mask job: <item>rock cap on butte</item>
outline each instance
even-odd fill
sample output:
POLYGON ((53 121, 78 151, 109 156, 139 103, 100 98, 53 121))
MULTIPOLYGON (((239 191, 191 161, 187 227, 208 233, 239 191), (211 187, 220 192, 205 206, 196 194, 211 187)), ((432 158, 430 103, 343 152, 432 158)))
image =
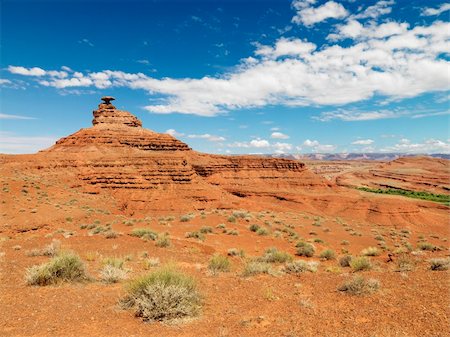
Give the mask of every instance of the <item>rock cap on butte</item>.
POLYGON ((130 113, 126 111, 119 110, 110 102, 116 99, 111 96, 105 96, 100 99, 104 102, 99 104, 98 109, 93 111, 94 118, 92 122, 94 126, 99 127, 113 128, 130 127, 142 127, 142 122, 136 117, 130 113))

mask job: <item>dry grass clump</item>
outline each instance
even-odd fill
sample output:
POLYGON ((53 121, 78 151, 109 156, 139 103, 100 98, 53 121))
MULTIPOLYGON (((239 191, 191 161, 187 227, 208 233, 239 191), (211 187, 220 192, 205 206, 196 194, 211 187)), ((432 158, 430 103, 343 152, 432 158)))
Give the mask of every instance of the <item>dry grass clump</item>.
POLYGON ((297 250, 296 255, 301 256, 311 257, 314 255, 315 251, 315 249, 313 245, 309 243, 301 241, 296 244, 297 250))
POLYGON ((440 258, 430 259, 430 269, 434 271, 444 271, 449 269, 450 267, 450 259, 440 258))
POLYGON ((230 270, 230 266, 231 264, 228 258, 224 256, 216 254, 210 259, 208 267, 212 274, 216 274, 220 272, 227 272, 230 270))
POLYGON ((25 278, 28 285, 35 285, 44 286, 61 282, 70 282, 86 280, 88 278, 86 274, 85 266, 79 256, 72 252, 61 252, 60 254, 54 257, 48 262, 40 265, 36 265, 29 268, 27 270, 25 278))
POLYGON ((132 236, 141 238, 145 240, 150 240, 154 241, 158 238, 158 234, 155 232, 149 229, 145 228, 136 228, 135 230, 134 228, 130 234, 132 236))
POLYGON ((414 260, 406 256, 401 256, 397 259, 396 264, 396 268, 395 270, 399 272, 405 272, 414 270, 416 264, 414 260))
POLYGON ((369 247, 367 248, 366 248, 361 251, 361 255, 366 256, 376 256, 380 255, 378 248, 374 247, 369 247))
POLYGON ((205 235, 202 233, 195 231, 193 232, 186 232, 185 235, 186 238, 193 238, 197 239, 201 241, 204 241, 205 239, 205 235))
POLYGON ((288 253, 281 251, 274 247, 267 249, 262 257, 258 258, 258 261, 262 262, 273 263, 282 263, 289 262, 293 260, 293 257, 288 253))
POLYGON ((271 274, 272 272, 272 268, 270 263, 258 261, 259 260, 251 260, 246 263, 242 274, 244 277, 257 275, 258 274, 271 274))
POLYGON ((161 248, 165 248, 170 246, 170 239, 168 235, 165 235, 161 236, 157 239, 155 244, 156 246, 161 248))
POLYGON ((339 265, 342 267, 350 267, 350 264, 353 258, 351 255, 343 255, 339 260, 339 265))
POLYGON ((292 274, 297 274, 305 272, 316 272, 319 264, 318 262, 296 260, 286 264, 284 268, 285 272, 292 274))
POLYGON ((359 257, 357 257, 353 258, 350 262, 350 267, 355 271, 363 271, 372 269, 372 265, 370 261, 367 257, 363 256, 359 257))
POLYGON ((58 240, 54 240, 49 244, 41 249, 34 249, 30 251, 27 252, 27 256, 45 256, 52 257, 56 255, 57 255, 60 250, 61 242, 58 240))
POLYGON ((204 226, 200 228, 199 232, 205 234, 213 233, 213 228, 210 226, 204 226))
POLYGON ((244 257, 245 255, 245 254, 244 250, 240 249, 240 250, 236 248, 231 248, 227 251, 227 255, 230 256, 235 256, 244 257))
POLYGON ((436 250, 436 247, 432 244, 428 242, 420 242, 417 244, 417 248, 424 251, 432 251, 436 250))
POLYGON ((344 292, 351 295, 364 295, 373 293, 377 291, 380 287, 380 282, 375 279, 366 279, 361 276, 356 276, 350 280, 345 282, 337 288, 339 291, 344 292))
POLYGON ((327 250, 322 251, 319 256, 322 259, 327 260, 331 260, 335 259, 336 255, 334 251, 330 249, 325 249, 327 250))
POLYGON ((100 277, 103 282, 108 283, 116 283, 124 279, 126 279, 127 275, 127 271, 125 269, 113 266, 114 265, 107 264, 105 265, 104 265, 100 271, 100 277))
POLYGON ((170 321, 192 317, 197 315, 201 306, 201 298, 197 288, 196 281, 190 276, 176 270, 174 266, 170 265, 166 265, 154 271, 131 282, 127 288, 127 294, 121 301, 122 308, 132 309, 137 317, 141 317, 144 321, 170 321))

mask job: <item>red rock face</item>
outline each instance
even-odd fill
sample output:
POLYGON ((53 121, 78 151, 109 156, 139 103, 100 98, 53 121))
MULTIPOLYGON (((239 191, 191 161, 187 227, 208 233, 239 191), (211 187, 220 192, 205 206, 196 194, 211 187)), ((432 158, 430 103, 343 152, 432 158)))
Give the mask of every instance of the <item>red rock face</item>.
POLYGON ((110 128, 124 127, 142 127, 142 122, 130 113, 126 111, 117 110, 112 104, 100 103, 98 109, 93 111, 94 118, 92 122, 94 126, 98 126, 110 128))

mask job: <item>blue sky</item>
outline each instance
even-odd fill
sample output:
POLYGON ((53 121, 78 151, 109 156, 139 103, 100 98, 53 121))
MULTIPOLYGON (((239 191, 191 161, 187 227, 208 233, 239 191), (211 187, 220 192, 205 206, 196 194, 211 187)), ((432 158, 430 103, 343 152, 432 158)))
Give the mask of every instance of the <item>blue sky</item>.
POLYGON ((30 153, 49 146, 59 138, 91 125, 92 113, 103 94, 116 96, 115 105, 138 116, 146 128, 173 134, 197 150, 212 153, 285 153, 374 152, 450 153, 449 102, 450 4, 440 1, 380 0, 356 1, 352 0, 180 1, 22 1, 2 0, 1 5, 1 58, 0 153, 30 153))

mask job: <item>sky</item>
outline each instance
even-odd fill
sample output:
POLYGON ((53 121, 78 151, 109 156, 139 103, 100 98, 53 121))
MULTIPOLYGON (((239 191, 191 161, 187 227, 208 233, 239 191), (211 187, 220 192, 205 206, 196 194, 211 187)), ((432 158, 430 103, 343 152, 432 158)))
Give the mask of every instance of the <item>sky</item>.
POLYGON ((42 1, 0 0, 0 87, 0 153, 32 153, 50 146, 58 139, 91 125, 92 113, 104 95, 114 95, 116 108, 132 112, 143 121, 143 126, 157 132, 172 134, 198 151, 223 154, 264 153, 286 154, 367 152, 450 153, 450 82, 450 3, 431 0, 260 0, 200 0, 42 1))

